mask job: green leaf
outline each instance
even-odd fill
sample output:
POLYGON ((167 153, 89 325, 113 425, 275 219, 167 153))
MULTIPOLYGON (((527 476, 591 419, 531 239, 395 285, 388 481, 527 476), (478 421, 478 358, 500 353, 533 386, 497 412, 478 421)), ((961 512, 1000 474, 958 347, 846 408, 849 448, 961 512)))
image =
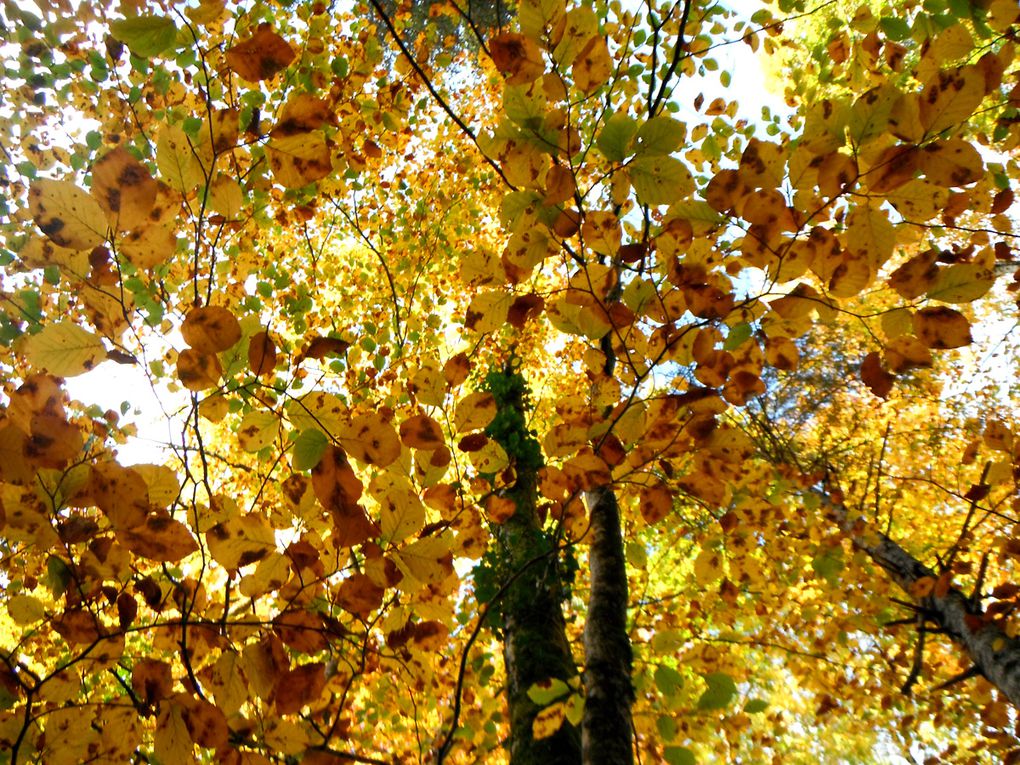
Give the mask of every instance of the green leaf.
POLYGON ((174 45, 177 37, 177 27, 169 17, 145 16, 125 19, 111 22, 110 28, 114 37, 127 45, 133 54, 141 58, 151 58, 159 55, 174 45))
POLYGON ((697 761, 693 753, 685 747, 666 747, 663 753, 665 762, 671 765, 696 765, 697 761))
POLYGON ((503 98, 504 111, 513 122, 524 127, 539 127, 546 111, 547 99, 544 93, 541 89, 528 86, 511 86, 507 85, 504 89, 503 98))
POLYGON ((814 557, 811 563, 813 569, 817 575, 824 579, 831 585, 835 585, 838 581, 838 577, 844 566, 842 548, 837 547, 835 548, 828 548, 814 557))
POLYGON ((992 270, 976 263, 954 264, 947 268, 940 269, 935 285, 928 291, 927 296, 944 302, 959 304, 971 302, 983 296, 991 289, 995 278, 992 270))
POLYGON ((606 121, 596 141, 596 146, 609 161, 621 162, 632 153, 630 146, 638 129, 637 121, 627 115, 622 113, 616 113, 606 121))
POLYGON ((329 442, 326 435, 316 427, 302 431, 295 439, 291 459, 291 465, 294 470, 301 471, 312 469, 319 462, 329 442))
POLYGON ((675 738, 678 731, 678 727, 674 718, 666 715, 660 715, 656 720, 656 726, 661 740, 665 741, 669 741, 675 738))
POLYGON ((672 204, 690 195, 694 189, 693 179, 687 168, 679 159, 666 155, 656 155, 637 158, 628 165, 630 175, 639 203, 650 206, 672 204))
POLYGON ((654 679, 657 689, 663 694, 667 696, 672 696, 676 695, 683 685, 683 677, 676 669, 665 665, 657 667, 654 673, 654 679))
POLYGON ((753 332, 751 325, 745 322, 732 327, 723 345, 723 349, 727 351, 732 351, 739 347, 750 338, 753 332))
POLYGON ((669 154, 679 149, 682 145, 686 136, 686 129, 684 124, 668 116, 661 115, 652 118, 640 126, 636 134, 637 145, 636 150, 637 155, 648 155, 669 154))
POLYGON ((899 17, 887 17, 880 20, 879 25, 884 34, 890 39, 896 41, 904 40, 910 37, 911 31, 910 24, 905 18, 899 17))
POLYGON ((748 714, 755 714, 763 712, 769 705, 769 702, 763 699, 752 699, 744 706, 744 712, 748 714))
POLYGON ((51 555, 47 561, 47 566, 46 583, 52 592, 55 599, 62 597, 66 590, 71 578, 71 572, 66 562, 59 558, 51 555))
POLYGON ((562 697, 570 691, 569 687, 564 681, 557 678, 551 678, 546 680, 537 682, 527 689, 527 694, 532 702, 540 706, 545 706, 562 697))
POLYGON ((51 374, 62 377, 76 376, 90 370, 106 358, 106 351, 100 337, 82 328, 70 320, 47 325, 38 333, 25 340, 24 350, 25 356, 32 365, 45 370, 51 374))
POLYGON ((702 694, 698 701, 698 708, 704 710, 713 710, 722 709, 729 705, 737 691, 735 683, 728 674, 719 672, 707 674, 703 677, 708 686, 707 690, 702 694))

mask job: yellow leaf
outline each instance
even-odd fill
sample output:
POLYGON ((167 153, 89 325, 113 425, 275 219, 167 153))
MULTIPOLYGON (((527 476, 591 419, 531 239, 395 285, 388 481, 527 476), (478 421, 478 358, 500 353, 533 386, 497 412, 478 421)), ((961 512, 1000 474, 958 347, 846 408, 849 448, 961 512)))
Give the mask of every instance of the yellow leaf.
POLYGON ((539 711, 534 718, 532 726, 532 734, 534 739, 539 740, 550 737, 560 729, 566 717, 566 704, 563 700, 552 704, 539 711))
POLYGON ((974 112, 984 98, 984 78, 977 66, 970 65, 959 68, 941 71, 930 85, 926 87, 921 96, 919 109, 920 123, 929 135, 936 134, 965 122, 974 112))
POLYGON ((608 81, 612 73, 613 64, 606 40, 600 35, 593 35, 587 42, 574 59, 572 70, 575 84, 584 94, 589 94, 608 81))
POLYGON ((77 376, 92 369, 99 363, 105 359, 107 354, 101 338, 70 321, 60 321, 46 326, 39 332, 26 338, 23 349, 25 356, 29 363, 56 376, 67 377, 77 376))
POLYGON ((995 280, 995 275, 992 269, 978 263, 962 263, 939 269, 934 284, 927 292, 927 296, 947 303, 968 303, 980 298, 990 290, 995 280))
POLYGON ((896 243, 896 231, 885 212, 879 209, 866 206, 858 206, 850 214, 847 222, 846 249, 861 258, 872 269, 876 271, 885 263, 892 254, 896 243))
MULTIPOLYGON (((572 65, 582 49, 598 30, 598 19, 591 6, 581 5, 566 12, 562 35, 553 52, 553 58, 559 67, 564 67, 572 65)), ((521 16, 522 29, 527 32, 524 25, 524 12, 522 3, 521 16)), ((548 2, 557 2, 562 6, 562 0, 544 0, 548 2)))
POLYGON ((24 594, 19 594, 10 597, 6 606, 8 614, 15 623, 19 625, 31 624, 41 620, 45 617, 45 609, 42 602, 33 596, 24 594))
POLYGON ((272 443, 279 434, 281 423, 279 416, 273 412, 261 411, 254 411, 245 415, 238 427, 238 441, 242 449, 249 452, 256 452, 272 443))
POLYGON ((119 530, 139 527, 144 524, 149 511, 148 488, 141 474, 131 468, 124 467, 114 461, 95 463, 91 468, 90 479, 91 494, 97 505, 110 520, 112 526, 119 530))
POLYGON ((184 718, 184 709, 179 703, 172 702, 165 704, 160 704, 160 709, 156 724, 154 739, 154 753, 161 763, 180 763, 180 765, 195 762, 194 751, 194 746, 184 718))
POLYGON ((465 325, 468 329, 481 333, 493 332, 501 327, 506 321, 510 306, 514 297, 512 293, 500 290, 478 292, 472 299, 465 316, 465 325))
POLYGON ((350 424, 342 428, 339 439, 344 448, 355 458, 364 463, 381 467, 385 467, 391 464, 400 456, 401 448, 400 438, 391 424, 378 413, 373 412, 355 417, 350 424))
POLYGON ((103 209, 94 198, 71 182, 46 179, 37 179, 31 183, 28 196, 29 208, 35 222, 51 241, 59 246, 79 250, 91 249, 106 239, 108 226, 103 209))
POLYGON ((392 543, 399 542, 420 531, 425 523, 425 507, 414 488, 407 479, 389 474, 380 474, 369 483, 368 491, 380 506, 380 526, 383 536, 392 543))
POLYGON ((126 257, 133 265, 142 270, 146 270, 154 268, 169 260, 174 255, 177 245, 177 240, 175 232, 170 226, 160 223, 156 223, 136 229, 119 240, 119 252, 126 257))
POLYGON ((236 179, 229 175, 220 172, 210 187, 209 207, 213 210, 229 220, 237 219, 243 210, 244 200, 243 191, 236 179))
POLYGON ((694 573, 696 581, 700 586, 705 587, 713 583, 723 575, 724 571, 724 565, 720 551, 705 548, 701 550, 694 562, 694 573))
POLYGON ((551 35, 564 18, 565 14, 565 0, 522 0, 518 7, 518 15, 521 29, 528 37, 537 42, 541 41, 545 33, 551 35))
POLYGON ((246 515, 231 517, 213 527, 206 533, 206 537, 210 553, 215 560, 226 569, 233 570, 258 561, 277 549, 274 532, 264 517, 255 513, 246 515))
POLYGON ((497 405, 492 394, 484 392, 474 392, 464 397, 457 405, 454 418, 455 432, 462 433, 482 429, 490 423, 497 413, 497 405))
POLYGON ((492 474, 500 472, 509 465, 509 459, 503 447, 493 440, 488 440, 482 447, 470 453, 470 459, 472 464, 479 473, 486 474, 492 474))
POLYGON ((964 186, 979 181, 983 175, 984 167, 980 154, 970 142, 959 139, 949 139, 928 144, 921 151, 919 157, 920 167, 929 181, 939 186, 948 187, 964 186))
POLYGON ((240 657, 235 651, 224 651, 212 666, 210 683, 215 700, 220 709, 229 717, 238 711, 248 698, 248 692, 241 674, 241 666, 240 657))
POLYGON ((420 539, 393 553, 393 560, 403 573, 413 578, 423 585, 437 584, 453 573, 453 557, 450 551, 449 540, 444 536, 434 536, 420 539))
POLYGON ((270 167, 277 182, 286 188, 293 189, 300 188, 328 176, 332 171, 332 159, 329 145, 324 134, 319 131, 313 131, 271 138, 267 146, 270 167))
POLYGON ((205 180, 202 168, 195 154, 187 134, 178 125, 166 125, 160 132, 156 150, 156 163, 160 174, 165 183, 185 196, 205 180))
POLYGON ((239 590, 244 597, 254 598, 277 590, 290 579, 291 569, 291 560, 285 555, 278 552, 272 552, 266 557, 259 561, 254 572, 241 578, 239 590))

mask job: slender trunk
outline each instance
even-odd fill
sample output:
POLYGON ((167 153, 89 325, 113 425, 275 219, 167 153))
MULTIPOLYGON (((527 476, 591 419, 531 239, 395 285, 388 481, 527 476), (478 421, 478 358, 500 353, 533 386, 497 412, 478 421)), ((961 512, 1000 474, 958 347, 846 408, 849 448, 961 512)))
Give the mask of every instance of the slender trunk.
POLYGON ((578 765, 581 761, 581 737, 577 727, 565 720, 557 732, 547 738, 535 739, 532 725, 541 708, 528 697, 528 690, 535 684, 555 678, 566 682, 578 674, 567 638, 562 607, 563 587, 556 539, 542 529, 537 510, 538 471, 542 465, 540 446, 526 426, 527 391, 523 378, 509 366, 506 370, 488 375, 487 386, 497 400, 498 414, 486 432, 509 453, 515 473, 514 484, 502 494, 515 503, 515 514, 495 528, 498 567, 510 581, 502 598, 500 613, 507 681, 507 695, 510 719, 510 760, 513 765, 578 765))
POLYGON ((634 693, 631 678, 632 655, 627 625, 628 584, 618 502, 610 486, 599 487, 588 493, 591 541, 588 554, 590 573, 590 594, 584 634, 586 699, 582 727, 582 752, 584 765, 630 765, 633 761, 631 709, 634 693))
MULTIPOLYGON (((934 591, 924 597, 914 599, 927 618, 933 621, 964 649, 976 669, 1016 706, 1020 706, 1020 639, 1010 637, 995 621, 987 621, 979 602, 967 596, 957 588, 951 587, 943 593, 934 591)), ((886 570, 895 582, 909 595, 917 581, 925 577, 938 578, 938 573, 927 567, 886 535, 868 528, 860 519, 852 518, 844 505, 827 494, 821 494, 825 508, 851 539, 853 545, 886 570)))

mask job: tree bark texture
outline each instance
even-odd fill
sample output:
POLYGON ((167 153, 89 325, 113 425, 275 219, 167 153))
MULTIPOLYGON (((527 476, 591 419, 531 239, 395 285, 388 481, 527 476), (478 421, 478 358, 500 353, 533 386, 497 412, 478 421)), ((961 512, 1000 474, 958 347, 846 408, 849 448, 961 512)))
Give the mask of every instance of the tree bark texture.
POLYGON ((497 538, 504 552, 504 564, 507 570, 518 573, 504 595, 503 612, 504 658, 507 676, 507 693, 511 727, 510 756, 512 765, 576 765, 581 762, 580 734, 567 720, 552 737, 536 740, 532 733, 533 720, 540 709, 526 693, 536 683, 554 678, 566 681, 577 674, 567 637, 561 603, 562 594, 557 553, 536 522, 534 476, 518 476, 517 483, 510 495, 517 505, 517 512, 498 529, 497 538))
POLYGON ((515 482, 502 495, 515 503, 515 514, 494 528, 498 568, 507 584, 501 600, 500 609, 510 722, 510 760, 513 765, 579 765, 581 761, 581 738, 579 729, 566 720, 553 736, 536 740, 533 734, 533 722, 541 709, 527 694, 534 684, 555 678, 567 682, 578 674, 567 636, 562 608, 563 586, 557 539, 544 531, 537 512, 538 472, 542 465, 541 447, 526 425, 527 390, 522 376, 509 365, 501 372, 488 375, 487 386, 497 401, 497 416, 485 431, 504 448, 511 460, 515 482))
MULTIPOLYGON (((922 598, 911 597, 924 614, 964 649, 976 669, 1016 706, 1020 706, 1020 639, 1012 638, 995 622, 986 620, 984 611, 979 602, 951 586, 943 595, 933 592, 922 598)), ((909 594, 917 581, 925 577, 938 578, 939 574, 926 566, 886 535, 868 528, 861 520, 852 518, 844 505, 828 494, 822 493, 823 506, 850 537, 853 545, 886 570, 896 583, 909 594)))
POLYGON ((633 761, 631 706, 635 697, 631 680, 632 656, 627 624, 628 584, 619 509, 615 494, 609 486, 595 488, 587 494, 590 522, 590 544, 588 556, 590 572, 590 593, 584 635, 585 659, 585 706, 582 724, 582 756, 585 765, 630 765, 633 761))

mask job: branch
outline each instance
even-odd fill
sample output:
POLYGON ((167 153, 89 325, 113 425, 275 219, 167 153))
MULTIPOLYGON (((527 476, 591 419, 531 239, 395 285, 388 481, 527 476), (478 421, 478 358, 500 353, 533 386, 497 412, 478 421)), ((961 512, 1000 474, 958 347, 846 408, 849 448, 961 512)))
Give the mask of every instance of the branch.
POLYGON ((484 159, 496 172, 507 186, 512 190, 517 189, 510 183, 497 163, 482 151, 475 134, 453 110, 435 88, 432 82, 400 37, 391 20, 377 0, 368 0, 382 20, 393 40, 433 97, 443 110, 472 142, 484 159))
MULTIPOLYGON (((974 664, 975 672, 983 675, 1015 706, 1020 707, 1020 639, 1010 636, 1000 625, 988 620, 984 609, 956 587, 951 587, 941 596, 934 591, 923 597, 915 599, 915 606, 959 645, 974 664)), ((852 518, 837 491, 826 488, 815 490, 828 514, 850 538, 854 547, 865 553, 876 563, 888 572, 891 577, 905 592, 910 593, 918 580, 929 577, 937 579, 937 573, 917 559, 885 534, 871 529, 862 519, 852 518)))

